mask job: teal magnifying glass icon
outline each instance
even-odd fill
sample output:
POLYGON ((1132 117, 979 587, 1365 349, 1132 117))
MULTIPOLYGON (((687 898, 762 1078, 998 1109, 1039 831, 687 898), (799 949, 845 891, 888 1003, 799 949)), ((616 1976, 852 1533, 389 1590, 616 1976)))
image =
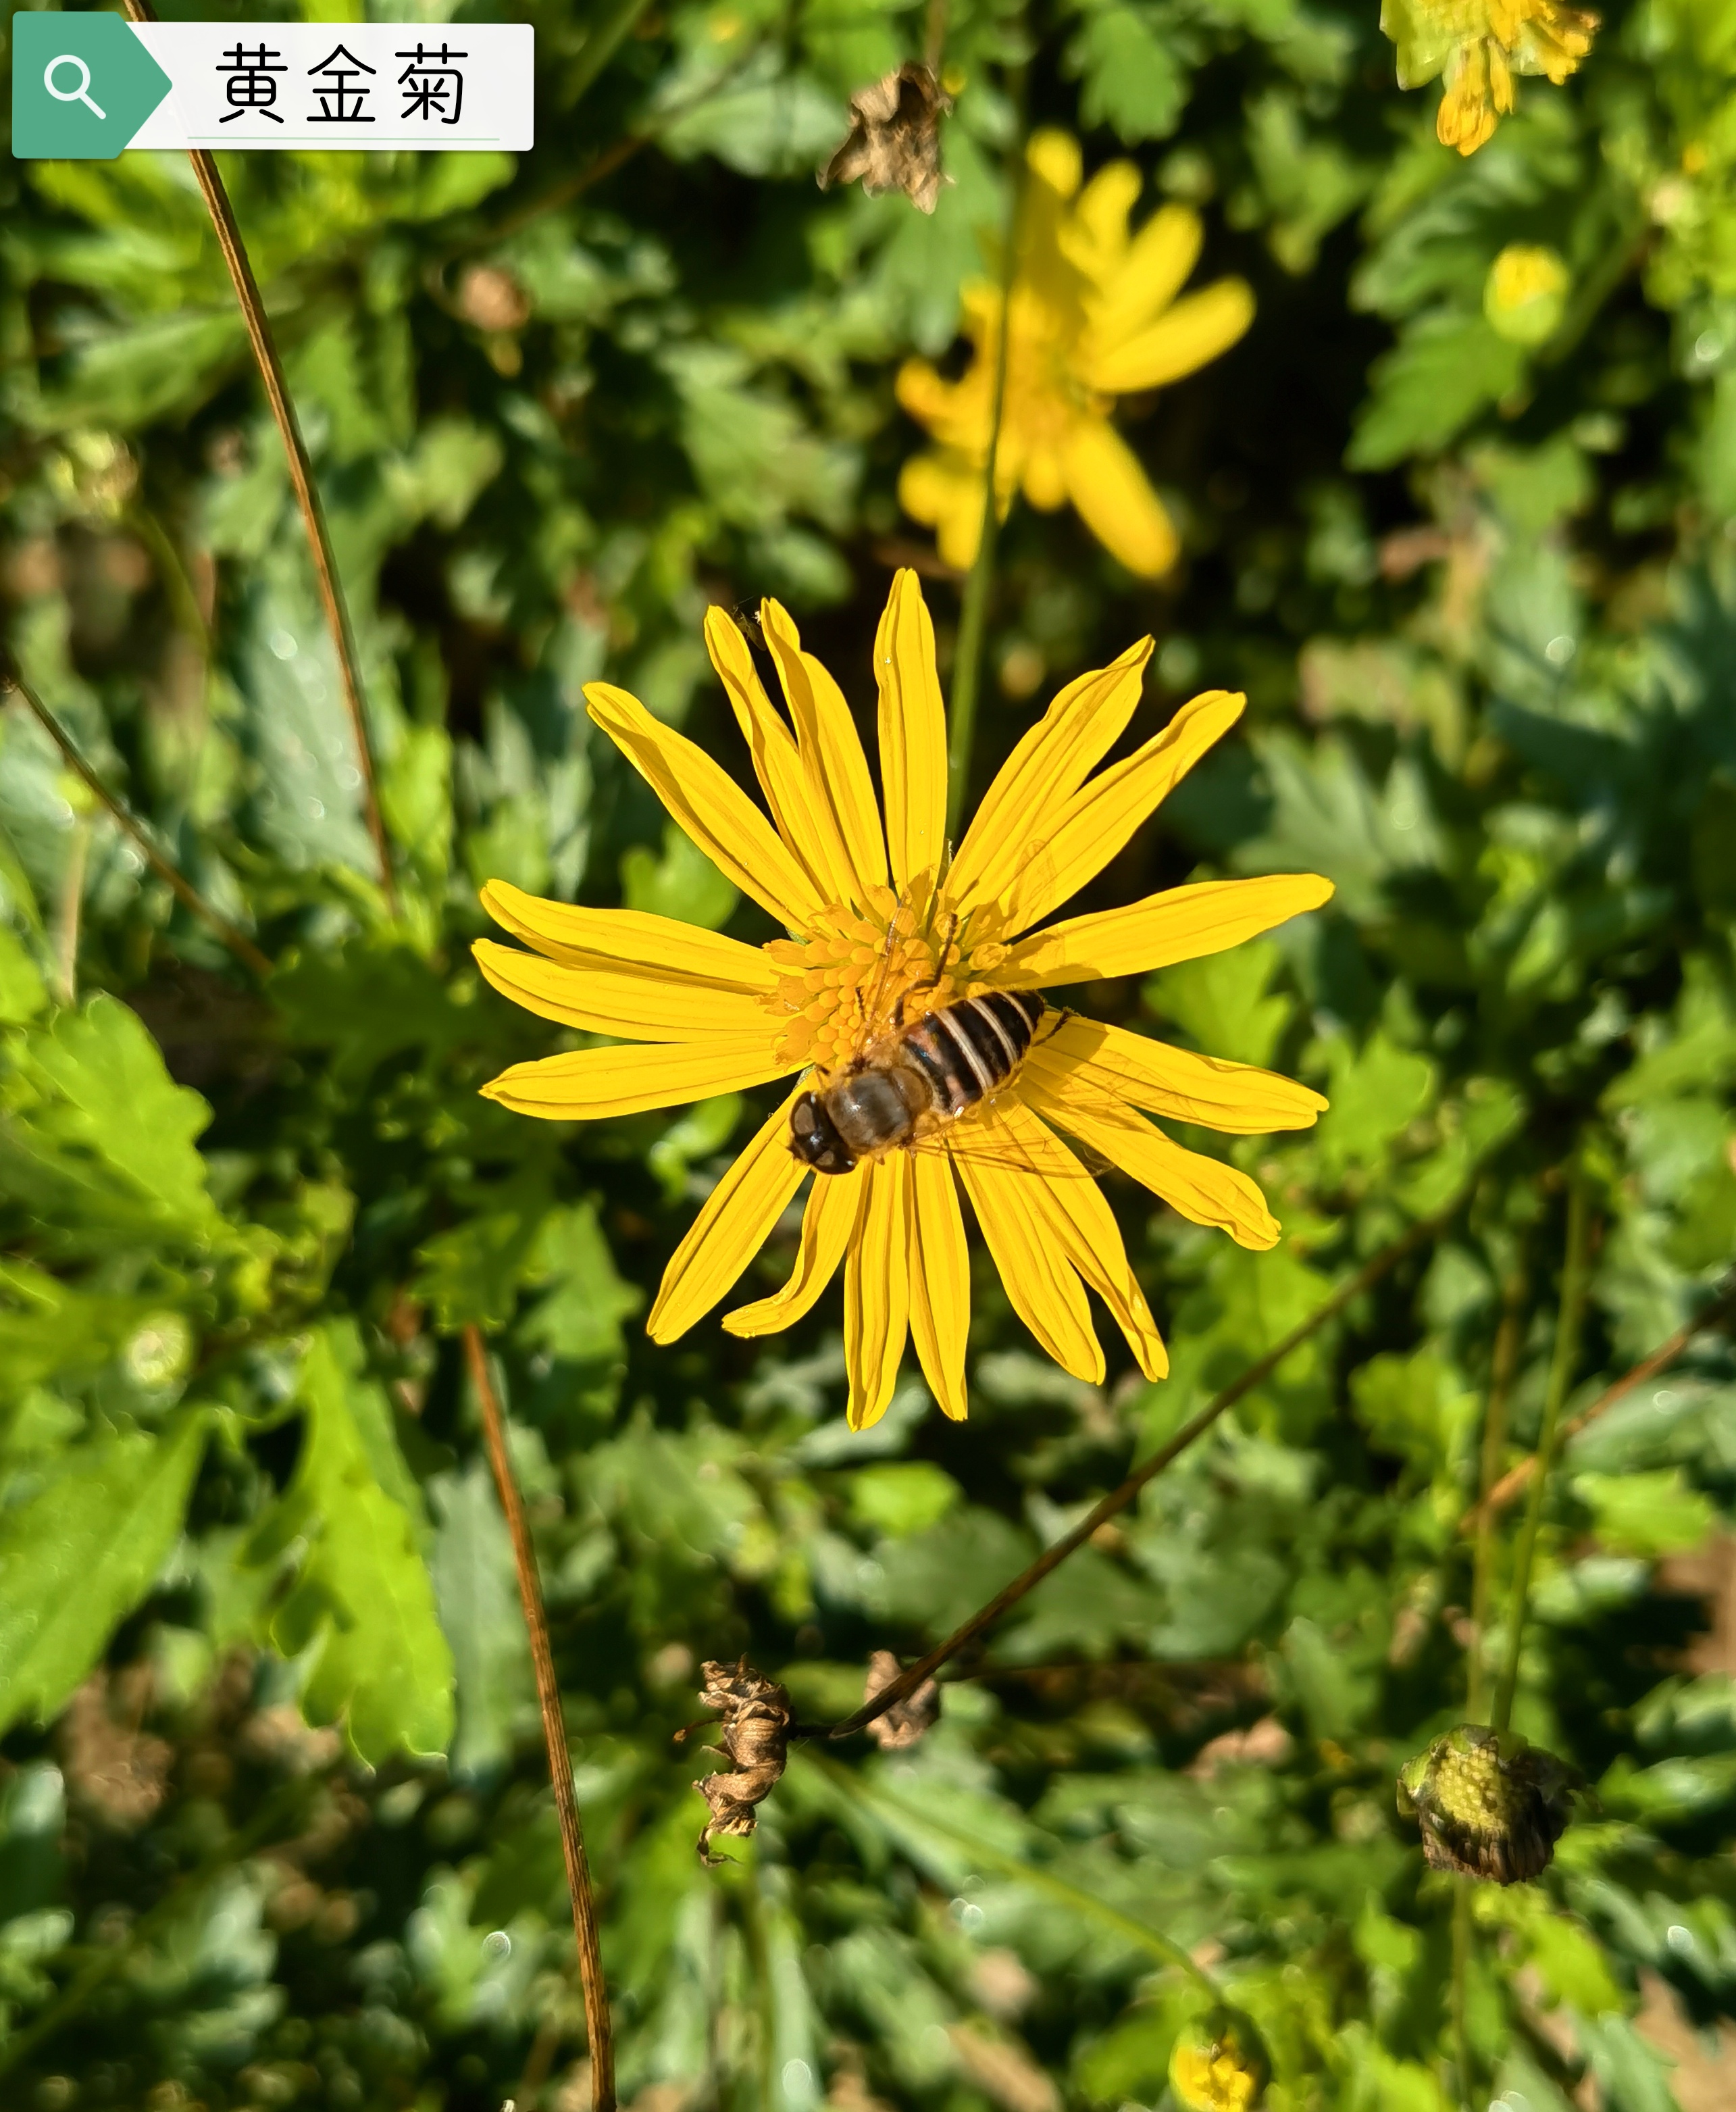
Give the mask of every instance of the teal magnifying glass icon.
POLYGON ((64 53, 50 60, 44 70, 43 84, 48 93, 54 99, 63 102, 82 102, 100 119, 106 119, 106 113, 89 94, 91 76, 89 66, 83 58, 75 54, 64 53), (56 75, 60 70, 68 67, 75 69, 78 78, 77 85, 69 90, 56 85, 56 75))

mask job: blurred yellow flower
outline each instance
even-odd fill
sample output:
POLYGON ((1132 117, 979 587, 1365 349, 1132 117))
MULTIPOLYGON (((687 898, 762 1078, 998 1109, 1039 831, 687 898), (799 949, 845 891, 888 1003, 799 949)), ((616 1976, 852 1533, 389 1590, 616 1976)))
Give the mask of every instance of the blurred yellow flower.
POLYGON ((1514 75, 1545 75, 1557 86, 1566 80, 1589 51, 1600 18, 1552 0, 1384 0, 1380 26, 1397 48, 1397 75, 1402 89, 1419 87, 1441 74, 1445 90, 1437 119, 1437 138, 1463 155, 1470 155, 1492 137, 1499 116, 1515 109, 1514 75))
MULTIPOLYGON (((1202 248, 1199 218, 1181 205, 1164 206, 1133 234, 1128 220, 1142 185, 1138 169, 1125 160, 1109 164, 1081 189, 1081 150, 1070 135, 1045 130, 1031 139, 1008 316, 1007 389, 996 456, 997 503, 1002 519, 1016 489, 1042 511, 1071 503, 1097 539, 1132 572, 1151 578, 1168 570, 1178 553, 1175 529, 1139 463, 1109 421, 1115 397, 1175 382, 1220 355, 1245 333, 1253 314, 1252 294, 1240 279, 1227 278, 1177 299, 1202 248)), ((976 283, 964 293, 965 329, 975 349, 969 371, 953 384, 924 360, 907 362, 897 380, 898 401, 941 444, 905 464, 899 499, 912 517, 935 528, 942 558, 962 570, 974 561, 981 530, 1002 307, 1000 289, 976 283)))
MULTIPOLYGON (((496 989, 540 1016, 611 1040, 513 1066, 483 1090, 510 1109, 553 1120, 588 1119, 658 1109, 802 1075, 707 1199, 670 1263, 647 1326, 657 1341, 675 1340, 728 1293, 810 1177, 792 1150, 792 1108, 893 1024, 979 995, 1134 976, 1230 947, 1327 899, 1330 883, 1296 873, 1186 885, 1116 910, 1046 922, 1113 858, 1175 783, 1240 715, 1243 699, 1216 690, 1193 699, 1143 746, 1098 772, 1138 704, 1151 640, 1066 687, 997 776, 954 856, 946 845, 947 736, 930 621, 913 572, 897 576, 875 643, 882 808, 848 703, 781 607, 767 601, 761 619, 789 718, 770 703, 740 629, 720 608, 708 613, 706 642, 752 753, 770 819, 711 756, 611 685, 588 685, 588 708, 696 845, 790 935, 757 947, 661 916, 543 901, 497 881, 482 890, 490 915, 534 952, 478 941, 478 963, 496 989)), ((1009 1082, 961 1114, 923 1147, 894 1149, 811 1181, 793 1273, 784 1288, 729 1313, 727 1329, 751 1337, 784 1329, 806 1314, 842 1265, 850 1423, 866 1427, 886 1410, 908 1337, 942 1409, 963 1417, 970 1273, 959 1192, 962 1186, 1014 1307, 1044 1350, 1071 1373, 1097 1383, 1106 1370, 1085 1295, 1093 1290, 1120 1324, 1147 1377, 1167 1370, 1166 1351, 1107 1201, 1057 1130, 1076 1139, 1188 1217, 1256 1249, 1273 1245, 1279 1228, 1246 1174, 1171 1142, 1150 1115, 1242 1135, 1311 1126, 1325 1102, 1279 1075, 1187 1052, 1071 1013, 1048 1012, 1009 1082)))
POLYGON ((1540 344, 1553 335, 1564 316, 1572 277, 1559 253, 1546 246, 1515 244, 1504 247, 1491 266, 1485 282, 1484 303, 1486 317, 1497 335, 1514 343, 1531 346, 1540 344))

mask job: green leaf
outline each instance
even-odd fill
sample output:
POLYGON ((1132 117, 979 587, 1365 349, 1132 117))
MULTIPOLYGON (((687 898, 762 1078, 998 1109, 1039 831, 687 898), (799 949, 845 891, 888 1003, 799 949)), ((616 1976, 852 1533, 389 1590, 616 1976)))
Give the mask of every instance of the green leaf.
POLYGON ((362 1377, 361 1343, 352 1322, 329 1322, 315 1334, 302 1372, 301 1395, 307 1413, 301 1453, 290 1487, 257 1530, 247 1559, 258 1567, 274 1563, 299 1539, 309 1544, 292 1586, 269 1621, 269 1639, 285 1656, 310 1658, 302 1703, 311 1722, 343 1719, 351 1745, 361 1758, 377 1764, 397 1751, 443 1752, 451 1737, 454 1721, 452 1654, 437 1618, 433 1585, 420 1550, 420 1504, 411 1511, 415 1486, 392 1433, 384 1390, 362 1377))
POLYGON ((1434 1092, 1435 1069, 1426 1058, 1395 1046, 1383 1030, 1377 1030, 1359 1051, 1343 1036, 1334 1041, 1329 1052, 1329 1108, 1321 1117, 1316 1135, 1321 1172, 1328 1181, 1338 1180, 1352 1168, 1379 1167, 1392 1140, 1427 1108, 1434 1092))
POLYGON ((517 1339, 576 1364, 620 1358, 625 1349, 621 1322, 644 1304, 644 1293, 619 1275, 594 1204, 588 1203, 552 1211, 544 1219, 526 1273, 527 1281, 546 1290, 519 1326, 517 1339))
POLYGON ((47 1004, 47 990, 42 975, 20 938, 8 927, 0 923, 0 1024, 19 1024, 35 1018, 47 1004))
POLYGON ((509 1182, 472 1195, 473 1215, 422 1244, 416 1257, 420 1266, 414 1288, 416 1297, 432 1305, 439 1327, 450 1333, 470 1323, 490 1331, 506 1326, 516 1311, 518 1285, 528 1272, 534 1246, 552 1204, 547 1169, 533 1167, 509 1182))
POLYGON ((1351 468, 1375 470, 1392 467, 1412 454, 1439 453, 1484 408, 1514 390, 1526 369, 1525 349, 1498 336, 1483 317, 1436 312, 1411 324, 1394 349, 1376 362, 1371 374, 1372 392, 1360 415, 1346 460, 1351 468))
POLYGON ((1088 125, 1107 125, 1129 145, 1173 134, 1187 101, 1198 41, 1180 30, 1174 17, 1120 0, 1101 0, 1084 10, 1084 20, 1066 48, 1066 69, 1081 80, 1080 111, 1088 125))
POLYGON ((456 1672, 457 1727, 451 1761, 458 1775, 486 1775, 511 1759, 515 1723, 534 1699, 534 1678, 511 1544, 487 1464, 478 1456, 462 1474, 444 1474, 429 1486, 438 1519, 431 1570, 442 1627, 451 1645, 456 1672))
POLYGON ((621 899, 629 910, 643 910, 652 917, 675 917, 682 923, 698 923, 711 931, 722 931, 742 897, 688 834, 670 821, 663 830, 663 854, 659 858, 640 842, 621 853, 621 899))
POLYGON ((1610 1553, 1651 1557, 1688 1551, 1705 1543, 1719 1514, 1710 1499, 1689 1486, 1680 1468, 1616 1475, 1582 1472, 1573 1477, 1574 1493, 1593 1511, 1597 1541, 1610 1553))
POLYGON ((105 1437, 70 1453, 41 1492, 0 1516, 0 1729, 27 1717, 43 1722, 52 1717, 99 1659, 116 1627, 145 1595, 181 1531, 189 1493, 203 1450, 206 1426, 202 1413, 180 1413, 161 1438, 139 1432, 105 1437))
POLYGON ((957 1483, 941 1468, 928 1462, 885 1462, 865 1466, 850 1477, 848 1496, 852 1517, 860 1523, 893 1538, 907 1538, 938 1523, 961 1498, 957 1483))
POLYGON ((30 1090, 9 1117, 0 1116, 0 1170, 20 1199, 65 1236, 84 1227, 205 1243, 221 1236, 223 1222, 207 1191, 206 1164, 194 1142, 211 1121, 211 1109, 199 1095, 171 1081, 156 1045, 138 1015, 107 995, 98 995, 77 1013, 60 1013, 46 1026, 30 1031, 18 1046, 18 1072, 30 1090))
POLYGON ((1282 993, 1269 993, 1269 986, 1283 964, 1276 945, 1262 939, 1199 959, 1172 965, 1149 979, 1142 991, 1146 1005, 1163 1021, 1175 1021, 1195 1046, 1212 1055, 1264 1067, 1270 1064, 1295 1008, 1293 999, 1282 993))

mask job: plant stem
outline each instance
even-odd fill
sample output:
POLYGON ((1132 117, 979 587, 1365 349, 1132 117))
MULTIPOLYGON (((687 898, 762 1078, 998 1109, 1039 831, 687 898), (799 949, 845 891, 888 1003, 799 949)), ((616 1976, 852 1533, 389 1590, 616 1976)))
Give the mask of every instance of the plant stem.
POLYGON ((1470 1199, 1476 1177, 1444 1208, 1415 1222, 1327 1297, 1322 1304, 1189 1419, 1170 1440, 1048 1550, 933 1650, 888 1684, 854 1714, 833 1726, 796 1726, 792 1736, 839 1738, 859 1731, 903 1699, 1041 1582, 1107 1522, 1131 1504, 1140 1491, 1306 1340, 1452 1220, 1470 1199))
POLYGON ((1523 1269, 1516 1267, 1506 1286, 1502 1315, 1496 1335, 1480 1454, 1479 1523, 1474 1562, 1471 1616, 1472 1639, 1468 1654, 1466 1715, 1472 1723, 1482 1721, 1487 1675, 1484 1654, 1488 1625, 1493 1557, 1493 1513, 1488 1504, 1488 1492, 1497 1476, 1508 1427, 1507 1408, 1520 1344, 1525 1284, 1523 1269))
POLYGON ((1492 1727, 1500 1733, 1509 1727, 1518 1678, 1532 1569, 1547 1477, 1556 1452, 1561 1410, 1576 1358, 1587 1285, 1590 1191, 1580 1154, 1575 1153, 1570 1174, 1566 1245, 1555 1340, 1535 1457, 1536 1469, 1516 1550, 1510 1598, 1506 1659, 1491 1718, 1492 1727))
POLYGON ((503 1415, 479 1329, 468 1323, 463 1330, 464 1350, 482 1415, 486 1445, 502 1511, 507 1519, 533 1660, 571 1903, 590 2053, 593 2112, 615 2112, 616 2097, 611 2025, 601 1955, 598 1920, 573 1779, 573 1772, 535 1555, 507 1448, 503 1415))
POLYGON ((999 524, 996 472, 1009 364, 1010 318, 1017 258, 1018 220, 1024 193, 1025 63, 1021 61, 1012 74, 1011 86, 1016 118, 1010 146, 1001 274, 1001 302, 997 330, 991 417, 984 471, 983 517, 977 551, 962 598, 949 702, 948 829, 949 839, 957 837, 967 789, 988 609, 992 596, 999 524))
POLYGON ((25 703, 56 744, 67 764, 84 782, 142 853, 153 870, 189 911, 206 924, 220 940, 261 981, 270 977, 274 964, 245 934, 209 904, 153 844, 143 827, 90 767, 49 709, 15 671, 4 676, 6 685, 25 703))
MULTIPOLYGON (((1561 1438, 1565 1442, 1597 1418, 1630 1391, 1672 1367, 1694 1337, 1736 1313, 1736 1277, 1733 1277, 1716 1294, 1710 1304, 1616 1380, 1584 1409, 1561 1425, 1561 1438)), ((1478 1521, 1479 1509, 1500 1510, 1528 1486, 1537 1470, 1537 1459, 1533 1457, 1520 1462, 1490 1490, 1480 1507, 1468 1513, 1461 1523, 1461 1531, 1468 1530, 1478 1521)))
POLYGON ((1468 1978, 1474 1932, 1471 1917, 1470 1881, 1461 1877, 1456 1880, 1452 1928, 1452 2010, 1461 2098, 1466 2112, 1474 2112, 1474 2082, 1468 2021, 1468 1978))
MULTIPOLYGON (((334 648, 357 753, 365 818, 379 863, 382 888, 389 915, 396 921, 401 910, 389 844, 377 798, 375 772, 366 722, 352 628, 337 571, 325 517, 271 329, 225 187, 210 151, 190 148, 189 157, 237 297, 271 410, 280 433, 314 567, 318 592, 334 648)), ((122 0, 128 18, 138 23, 157 20, 149 0, 122 0)))

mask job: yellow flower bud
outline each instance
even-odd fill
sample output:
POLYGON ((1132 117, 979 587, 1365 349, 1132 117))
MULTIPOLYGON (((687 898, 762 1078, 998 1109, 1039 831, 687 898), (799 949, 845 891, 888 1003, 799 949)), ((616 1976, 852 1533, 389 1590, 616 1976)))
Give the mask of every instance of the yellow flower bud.
POLYGON ((1566 264, 1557 252, 1545 246, 1514 244, 1505 248, 1496 258, 1485 280, 1484 310, 1493 329, 1506 340, 1527 346, 1539 345, 1553 335, 1561 321, 1572 280, 1566 264))

